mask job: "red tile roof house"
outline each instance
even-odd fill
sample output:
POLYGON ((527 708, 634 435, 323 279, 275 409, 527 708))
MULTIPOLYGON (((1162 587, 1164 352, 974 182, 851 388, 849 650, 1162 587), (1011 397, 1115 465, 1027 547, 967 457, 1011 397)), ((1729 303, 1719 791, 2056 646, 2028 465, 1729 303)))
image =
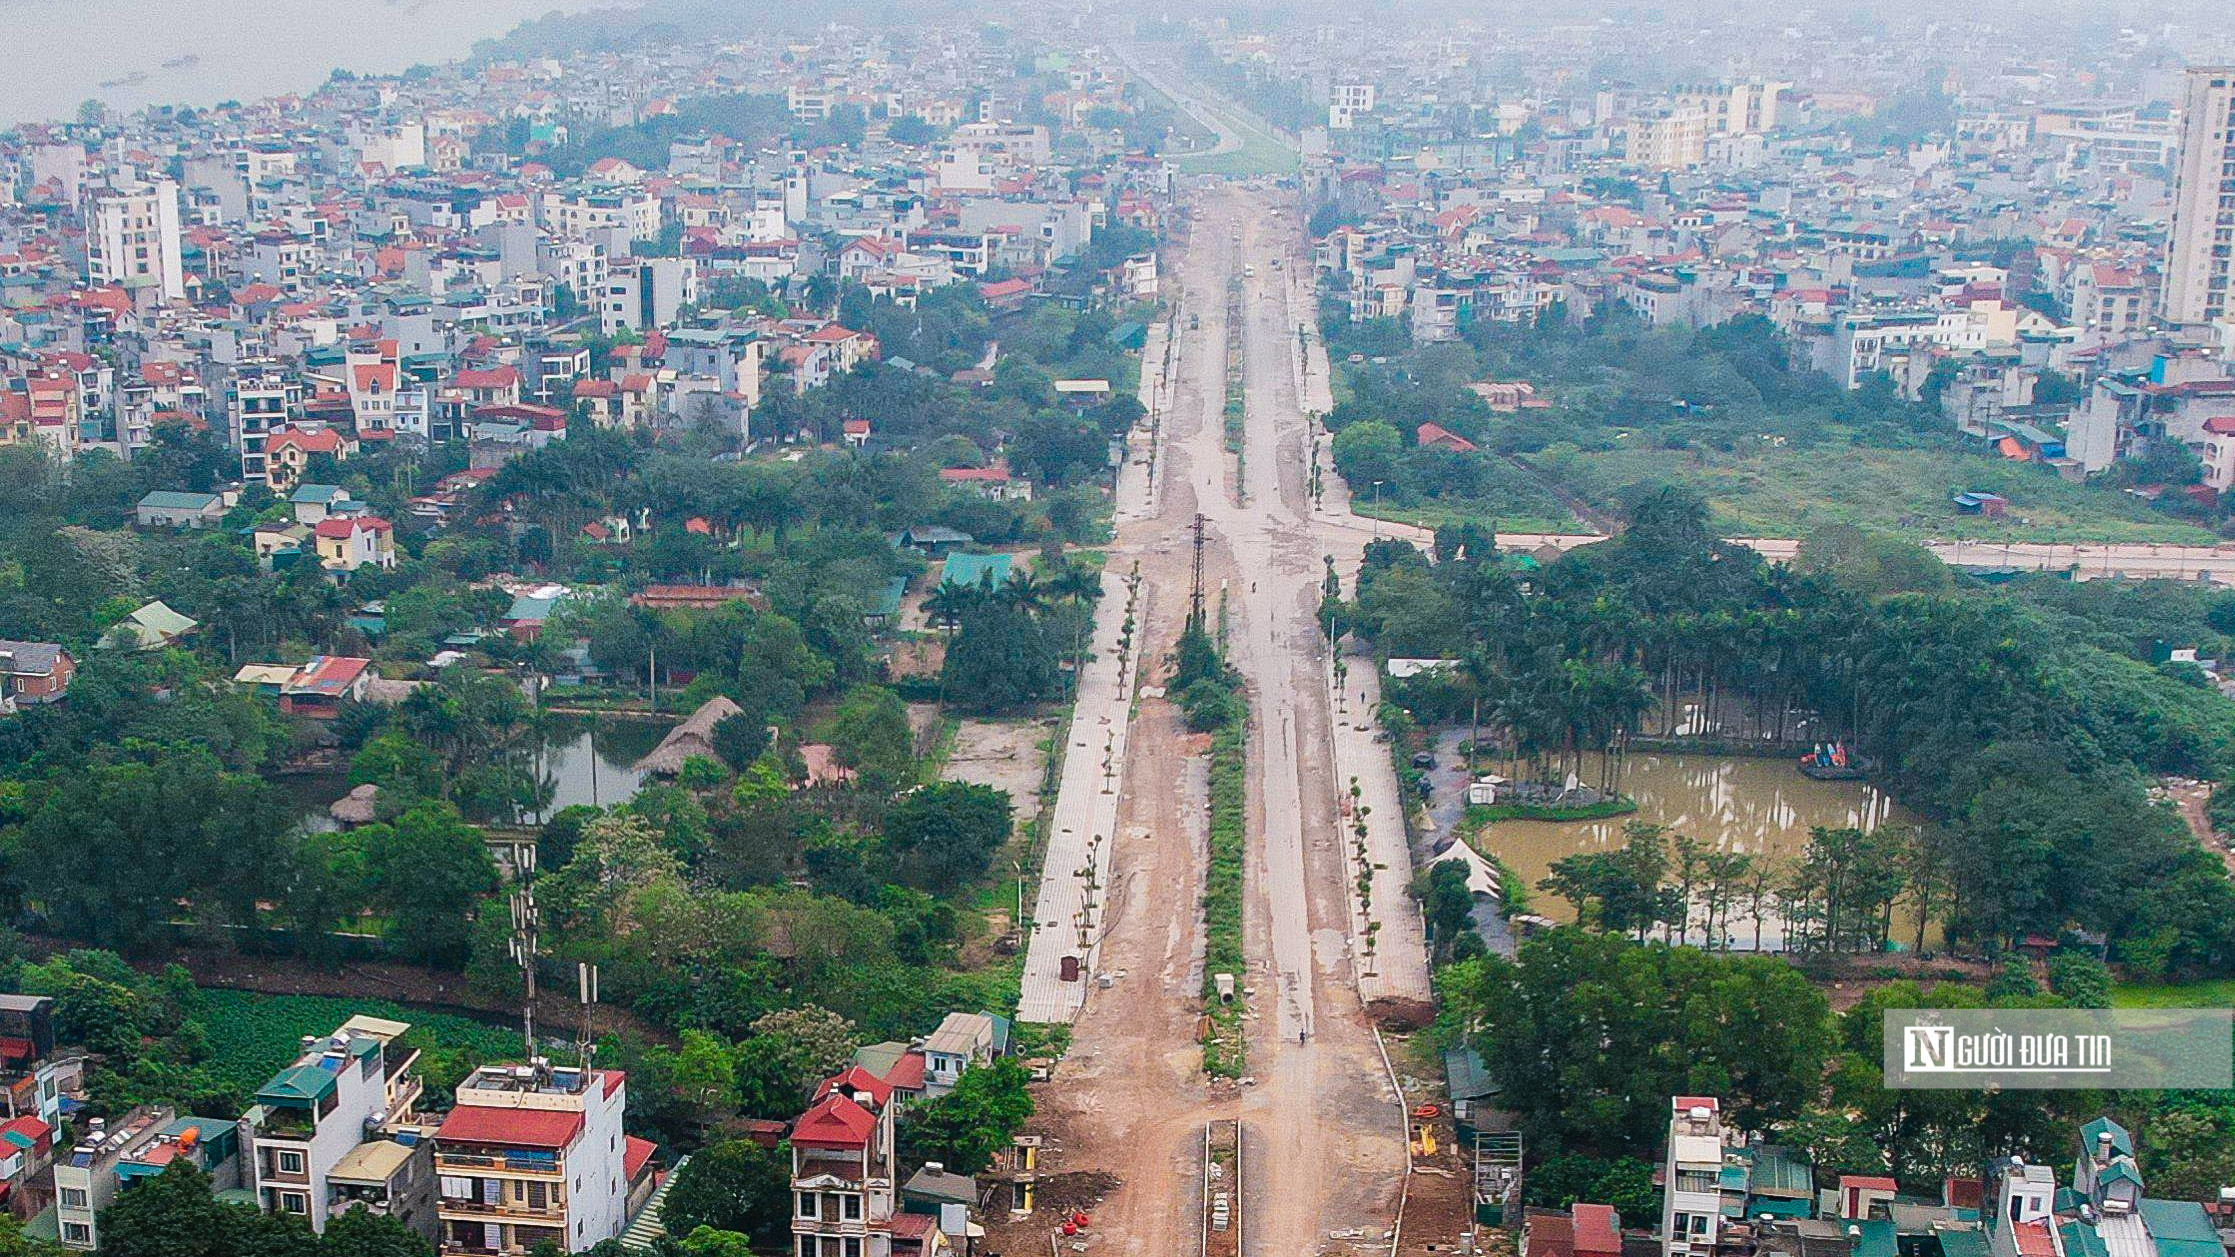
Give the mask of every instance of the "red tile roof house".
POLYGON ((1420 448, 1437 448, 1463 453, 1475 452, 1477 448, 1474 444, 1432 422, 1422 422, 1416 429, 1416 442, 1420 448))
POLYGON ((791 1135, 794 1206, 791 1225, 794 1251, 839 1251, 845 1240, 858 1240, 851 1248, 864 1253, 888 1250, 896 1257, 935 1257, 947 1248, 931 1217, 897 1212, 893 1088, 868 1070, 855 1066, 820 1083, 813 1105, 794 1122, 791 1135))
POLYGON ((332 719, 346 702, 362 699, 373 678, 369 660, 363 657, 313 656, 280 686, 279 708, 282 713, 317 719, 332 719))
POLYGON ((1013 477, 1006 463, 998 461, 981 468, 956 467, 940 469, 939 476, 942 483, 959 488, 968 488, 991 500, 1029 500, 1031 496, 1030 482, 1013 477))
POLYGON ((0 714, 23 704, 40 704, 58 701, 65 696, 75 672, 74 660, 59 644, 0 640, 0 714))
POLYGON ((354 571, 363 566, 393 567, 396 562, 392 525, 385 518, 366 516, 330 517, 319 521, 312 530, 317 553, 322 566, 331 571, 354 571))

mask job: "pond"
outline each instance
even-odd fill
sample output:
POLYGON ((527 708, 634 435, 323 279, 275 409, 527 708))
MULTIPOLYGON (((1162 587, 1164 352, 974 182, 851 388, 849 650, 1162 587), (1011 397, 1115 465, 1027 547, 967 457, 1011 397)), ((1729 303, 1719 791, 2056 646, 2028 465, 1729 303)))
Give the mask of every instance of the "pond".
MULTIPOLYGON (((1873 829, 1885 824, 1918 824, 1921 819, 1866 781, 1812 781, 1785 759, 1642 753, 1627 757, 1619 789, 1637 801, 1637 812, 1613 819, 1565 822, 1514 820, 1491 822, 1476 840, 1480 848, 1497 856, 1530 887, 1529 911, 1554 920, 1573 920, 1568 903, 1535 887, 1557 859, 1573 854, 1621 847, 1626 823, 1639 820, 1665 826, 1671 835, 1687 835, 1716 850, 1786 861, 1802 855, 1812 827, 1873 829)), ((1730 931, 1741 949, 1753 946, 1753 923, 1742 905, 1732 911, 1730 931)), ((1763 948, 1778 947, 1779 927, 1773 918, 1764 923, 1763 948)), ((1894 939, 1909 938, 1897 909, 1894 939)), ((1581 775, 1596 781, 1595 764, 1581 775)))
MULTIPOLYGON (((552 800, 542 812, 526 818, 529 824, 539 824, 546 816, 572 805, 608 806, 632 799, 643 778, 631 766, 658 743, 675 722, 670 719, 600 719, 584 716, 548 715, 548 734, 541 756, 541 770, 553 785, 552 800)), ((330 831, 336 827, 325 809, 349 791, 345 770, 281 777, 274 784, 292 803, 305 830, 330 831)))

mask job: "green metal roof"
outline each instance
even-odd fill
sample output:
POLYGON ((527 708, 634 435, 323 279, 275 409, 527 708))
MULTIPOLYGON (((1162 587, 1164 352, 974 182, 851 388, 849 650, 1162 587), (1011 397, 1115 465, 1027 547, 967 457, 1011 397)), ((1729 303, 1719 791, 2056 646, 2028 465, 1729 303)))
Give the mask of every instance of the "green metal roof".
POLYGON ((1444 1063, 1449 1094, 1453 1100, 1478 1099, 1496 1094, 1499 1090, 1497 1084, 1492 1080, 1480 1055, 1473 1048, 1455 1048, 1444 1052, 1444 1063))
POLYGON ((890 619, 898 615, 909 579, 904 576, 894 576, 887 581, 882 588, 874 592, 866 614, 870 616, 890 619))
POLYGON ((941 581, 970 586, 999 586, 1007 581, 1013 557, 1007 554, 980 554, 956 552, 945 558, 941 581))
POLYGON ((2225 1257, 2217 1232, 2202 1205, 2197 1202, 2146 1198, 2139 1203, 2139 1212, 2145 1227, 2156 1244, 2158 1257, 2225 1257))
POLYGON ((1898 1243, 1895 1225, 1890 1219, 1863 1219, 1848 1224, 1861 1230, 1852 1247, 1852 1257, 1898 1257, 1898 1243))
POLYGON ((2113 1153, 2133 1157, 2135 1149, 2131 1135, 2119 1124, 2107 1116, 2100 1116, 2083 1125, 2080 1132, 2083 1154, 2092 1156, 2101 1136, 2106 1133, 2111 1135, 2111 1145, 2113 1153))
MULTIPOLYGON (((2108 1257, 2107 1247, 2092 1225, 2086 1225, 2076 1221, 2067 1221, 2058 1226, 2064 1242, 2065 1257, 2108 1257)), ((1943 1256, 1947 1257, 1947 1246, 1943 1242, 1943 1256)))
POLYGON ((267 1102, 292 1107, 316 1102, 334 1089, 336 1084, 335 1075, 314 1064, 301 1064, 284 1069, 257 1092, 258 1102, 267 1102))
POLYGON ((137 504, 142 507, 165 510, 202 510, 219 501, 218 494, 167 490, 156 490, 145 495, 137 504))

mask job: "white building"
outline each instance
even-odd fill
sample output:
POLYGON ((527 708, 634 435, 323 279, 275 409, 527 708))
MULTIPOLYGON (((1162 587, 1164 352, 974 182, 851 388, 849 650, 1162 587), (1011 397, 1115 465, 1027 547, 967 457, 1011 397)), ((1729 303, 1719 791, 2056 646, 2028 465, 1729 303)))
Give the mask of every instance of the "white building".
POLYGON ((540 1060, 528 1065, 484 1065, 456 1089, 456 1104, 435 1134, 441 1233, 437 1251, 520 1254, 547 1240, 572 1253, 619 1236, 626 1225, 634 1181, 647 1172, 652 1144, 624 1136, 625 1079, 619 1071, 557 1067, 540 1060))
POLYGON ((689 261, 676 258, 626 259, 611 268, 600 297, 598 310, 601 331, 610 336, 625 329, 639 332, 675 323, 683 306, 695 304, 698 298, 697 270, 689 261))
POLYGON ((598 232, 623 231, 634 241, 651 241, 659 238, 663 220, 659 199, 648 192, 622 189, 602 191, 570 193, 555 191, 544 192, 541 204, 543 225, 551 234, 563 238, 587 238, 598 232))
POLYGON ((2178 164, 2161 308, 2167 320, 2185 324, 2219 323, 2235 311, 2230 304, 2231 272, 2235 272, 2235 164, 2235 66, 2193 67, 2187 73, 2178 164))
POLYGON ((1705 159, 1707 142, 1714 129, 1709 115, 1701 109, 1680 107, 1663 112, 1634 116, 1624 123, 1620 132, 1623 160, 1630 164, 1652 170, 1673 170, 1699 166, 1705 159))
POLYGON ((185 299, 181 252, 178 187, 172 180, 160 179, 148 184, 94 192, 86 209, 88 274, 92 284, 158 289, 166 302, 185 299))
POLYGON ((1665 1179, 1662 1236, 1664 1257, 1712 1257, 1721 1220, 1720 1176, 1723 1165, 1723 1131, 1717 1098, 1678 1096, 1671 1099, 1672 1112, 1664 1167, 1665 1179))
POLYGON ((1331 91, 1328 115, 1328 125, 1331 130, 1350 129, 1358 117, 1372 112, 1376 103, 1376 87, 1370 83, 1347 83, 1336 85, 1331 91))
POLYGON ((359 1015, 324 1038, 307 1038, 295 1063, 280 1071, 256 1093, 256 1103, 242 1119, 249 1154, 247 1176, 264 1211, 303 1217, 315 1231, 321 1231, 338 1210, 330 1174, 362 1145, 412 1122, 422 1087, 413 1069, 419 1054, 394 1048, 394 1041, 409 1030, 409 1024, 359 1015))

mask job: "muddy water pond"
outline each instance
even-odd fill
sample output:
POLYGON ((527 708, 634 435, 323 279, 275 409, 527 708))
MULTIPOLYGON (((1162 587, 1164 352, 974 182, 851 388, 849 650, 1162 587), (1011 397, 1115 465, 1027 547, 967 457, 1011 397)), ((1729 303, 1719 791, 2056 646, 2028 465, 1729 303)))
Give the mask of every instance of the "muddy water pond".
MULTIPOLYGON (((596 719, 580 716, 548 715, 545 740, 538 757, 538 771, 552 785, 552 797, 546 808, 523 819, 531 825, 570 805, 612 806, 634 797, 643 780, 632 765, 656 746, 675 722, 669 719, 596 719)), ((279 783, 305 829, 321 831, 336 827, 325 808, 350 790, 345 768, 286 778, 279 783)))
MULTIPOLYGON (((1572 920, 1570 905, 1536 886, 1557 859, 1577 853, 1621 847, 1626 822, 1643 821, 1665 826, 1671 835, 1687 835, 1713 849, 1788 862, 1802 856, 1812 827, 1869 829, 1887 824, 1918 824, 1920 818, 1865 781, 1818 781, 1803 777, 1787 759, 1653 753, 1631 755, 1623 768, 1619 789, 1637 801, 1637 812, 1613 819, 1565 822, 1514 820, 1491 822, 1475 840, 1480 848, 1497 856, 1530 887, 1529 911, 1556 921, 1572 920)), ((1731 932, 1740 948, 1752 947, 1753 925, 1742 909, 1732 912, 1731 932)), ((1774 918, 1765 923, 1763 947, 1777 947, 1778 927, 1774 918)), ((1907 938, 1898 910, 1894 938, 1907 938)), ((1582 773, 1584 780, 1597 780, 1595 764, 1582 773)))

